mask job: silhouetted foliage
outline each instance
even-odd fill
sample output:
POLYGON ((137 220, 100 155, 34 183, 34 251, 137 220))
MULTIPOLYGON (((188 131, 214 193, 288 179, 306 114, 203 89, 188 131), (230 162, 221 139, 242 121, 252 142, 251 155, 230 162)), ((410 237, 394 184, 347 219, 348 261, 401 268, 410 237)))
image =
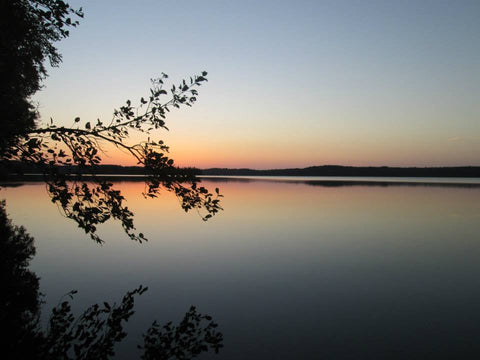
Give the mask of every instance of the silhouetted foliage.
MULTIPOLYGON (((0 318, 2 359, 110 359, 115 355, 114 346, 127 336, 123 326, 134 313, 134 297, 147 291, 146 287, 140 286, 124 296, 120 304, 112 304, 105 302, 101 305, 96 304, 88 308, 76 318, 71 311, 70 301, 77 291, 72 291, 65 295, 66 300, 60 302, 52 311, 46 329, 41 329, 39 323, 42 296, 39 290, 39 278, 27 268, 35 253, 34 240, 23 227, 14 226, 7 217, 4 200, 0 205, 0 262, 3 290, 0 294, 0 318)), ((144 345, 137 348, 143 349, 142 359, 190 359, 211 349, 217 352, 223 345, 223 335, 216 330, 217 326, 210 316, 197 313, 195 308, 191 307, 179 325, 175 326, 170 322, 161 328, 155 321, 144 336, 144 345)))
POLYGON ((171 322, 161 327, 155 321, 144 336, 144 345, 138 347, 144 350, 144 354, 141 358, 147 360, 153 360, 158 359, 165 360, 174 358, 177 359, 190 359, 195 357, 201 353, 208 351, 209 347, 218 353, 219 349, 223 347, 223 335, 216 330, 217 324, 213 322, 211 316, 198 314, 194 306, 185 314, 184 318, 178 326, 173 326, 171 322), (201 327, 202 323, 207 323, 206 327, 201 327))
POLYGON ((70 127, 56 126, 51 118, 49 124, 35 124, 38 114, 28 98, 40 88, 41 80, 47 75, 44 62, 48 58, 54 67, 62 60, 53 43, 69 35, 68 28, 79 23, 71 19, 71 15, 83 17, 83 10, 74 10, 62 0, 13 0, 9 2, 2 1, 2 47, 0 69, 2 75, 1 102, 2 108, 9 109, 20 108, 2 119, 0 126, 0 159, 5 163, 16 161, 34 165, 43 173, 52 201, 60 206, 65 216, 73 220, 96 242, 103 242, 96 233, 97 226, 110 219, 117 219, 129 237, 140 242, 146 240, 143 234, 135 231, 132 213, 125 204, 123 195, 113 188, 113 184, 95 177, 101 160, 102 144, 111 144, 133 157, 144 169, 146 184, 143 196, 156 197, 162 189, 173 192, 180 200, 182 208, 186 211, 193 209, 205 212, 201 216, 205 221, 220 210, 218 190, 214 195, 203 187, 196 185, 199 181, 192 172, 176 167, 173 160, 167 156, 169 149, 162 140, 151 140, 152 131, 159 129, 169 130, 165 124, 166 115, 171 109, 194 105, 198 94, 197 87, 207 80, 205 72, 165 89, 166 74, 152 81, 152 87, 148 95, 139 99, 138 105, 134 106, 130 100, 113 112, 113 117, 108 123, 100 120, 82 122, 77 116, 70 127), (146 141, 132 144, 128 142, 132 131, 142 133, 147 137, 146 141), (71 165, 69 174, 58 170, 61 165, 71 165), (91 175, 86 182, 84 174, 91 175))
MULTIPOLYGON (((144 197, 156 197, 162 189, 173 192, 180 200, 183 209, 205 211, 202 216, 205 221, 220 210, 218 188, 214 195, 199 184, 194 172, 176 167, 167 155, 169 148, 160 140, 151 140, 149 136, 154 129, 167 129, 165 122, 166 114, 171 109, 195 103, 198 93, 196 88, 206 81, 206 72, 170 87, 169 91, 164 89, 165 73, 153 81, 149 96, 141 98, 137 107, 129 100, 114 113, 111 121, 82 122, 77 116, 70 127, 56 126, 51 118, 49 124, 38 125, 38 112, 29 98, 41 88, 41 82, 47 75, 45 64, 47 58, 52 66, 58 66, 62 58, 53 44, 69 35, 69 28, 78 25, 77 17, 83 17, 82 9, 75 10, 62 0, 0 0, 0 105, 2 109, 2 120, 0 124, 0 161, 5 166, 17 162, 33 166, 43 174, 51 199, 95 241, 103 242, 96 233, 98 225, 112 218, 120 221, 123 228, 131 239, 141 241, 146 240, 143 234, 135 232, 132 212, 125 206, 123 194, 113 188, 113 184, 95 176, 101 160, 102 144, 111 144, 128 153, 144 168, 146 185, 144 197), (132 131, 143 133, 148 138, 143 143, 128 143, 132 131), (59 171, 61 165, 69 165, 70 172, 59 171), (169 95, 165 102, 160 98, 169 95)), ((0 206, 0 254, 2 283, 5 287, 0 296, 0 318, 2 330, 2 358, 21 359, 105 359, 114 356, 114 345, 127 335, 122 326, 133 315, 134 297, 148 290, 142 286, 126 294, 120 304, 93 305, 77 318, 72 314, 69 300, 63 301, 53 310, 46 330, 40 330, 39 319, 41 300, 38 277, 26 268, 35 253, 32 239, 22 227, 13 226, 8 219, 2 202, 0 206)), ((215 330, 216 325, 209 316, 197 314, 193 307, 175 331, 182 340, 176 336, 170 338, 166 329, 160 331, 155 322, 144 337, 149 340, 141 347, 150 359, 154 351, 187 360, 212 347, 216 352, 221 347, 222 335, 215 330)), ((66 294, 72 300, 75 291, 66 294)))
POLYGON ((205 188, 197 185, 198 180, 193 173, 174 166, 174 161, 166 155, 169 149, 162 141, 148 140, 144 142, 131 145, 127 143, 131 130, 148 134, 154 129, 161 128, 166 129, 164 118, 170 107, 178 107, 182 104, 192 105, 195 101, 197 92, 193 88, 205 81, 206 71, 200 76, 193 77, 188 84, 184 80, 179 87, 171 86, 171 99, 164 103, 160 103, 160 97, 167 93, 162 87, 167 75, 163 74, 161 78, 153 81, 154 86, 147 100, 141 99, 139 107, 133 108, 130 101, 115 111, 113 118, 109 124, 105 124, 99 120, 92 126, 89 121, 81 128, 77 117, 72 128, 58 127, 53 124, 31 130, 24 137, 19 137, 17 143, 4 151, 3 158, 7 160, 15 160, 36 165, 43 172, 52 201, 60 205, 67 217, 72 219, 97 242, 103 242, 96 233, 97 226, 111 218, 120 220, 122 227, 131 239, 139 241, 146 240, 142 233, 136 234, 133 220, 133 214, 124 204, 124 199, 120 192, 113 188, 113 184, 95 177, 101 158, 99 154, 102 150, 99 141, 110 143, 126 151, 144 167, 146 186, 143 195, 147 197, 156 197, 162 189, 173 192, 180 199, 182 208, 186 211, 193 209, 205 210, 203 217, 205 221, 220 210, 219 200, 221 196, 218 192, 214 195, 205 188), (58 165, 75 165, 73 173, 60 172, 58 165), (94 175, 85 180, 85 173, 94 175))
POLYGON ((35 127, 35 120, 39 117, 35 107, 28 98, 41 88, 41 82, 47 74, 44 62, 48 59, 52 66, 57 66, 61 61, 61 56, 53 44, 69 35, 69 28, 77 26, 76 17, 83 17, 82 9, 75 10, 63 1, 55 0, 39 0, 35 1, 17 0, 1 0, 0 5, 0 71, 1 75, 0 88, 0 103, 2 107, 2 114, 0 144, 0 154, 11 146, 15 144, 19 136, 23 136, 35 127))
POLYGON ((24 227, 14 226, 8 218, 5 209, 5 201, 1 201, 0 206, 0 280, 2 287, 0 294, 0 325, 3 330, 0 339, 2 352, 10 355, 12 359, 27 359, 36 353, 34 349, 41 345, 41 336, 37 334, 40 307, 42 303, 39 292, 39 278, 28 269, 29 262, 35 256, 35 249, 32 238, 26 231, 24 227))

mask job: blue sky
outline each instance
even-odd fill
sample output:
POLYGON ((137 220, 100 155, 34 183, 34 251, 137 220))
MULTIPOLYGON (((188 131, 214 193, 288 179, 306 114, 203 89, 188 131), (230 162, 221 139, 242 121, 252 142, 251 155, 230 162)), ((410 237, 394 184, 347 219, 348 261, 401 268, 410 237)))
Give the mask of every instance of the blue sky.
MULTIPOLYGON (((86 120, 109 119, 113 110, 127 99, 136 100, 148 93, 149 79, 165 71, 175 82, 205 70, 209 72, 209 82, 200 88, 199 102, 192 108, 175 111, 167 120, 170 132, 157 134, 171 146, 172 155, 180 165, 260 168, 308 166, 326 164, 424 166, 453 165, 480 165, 480 1, 170 1, 70 1, 71 6, 84 8, 85 17, 69 38, 58 44, 64 60, 60 67, 51 70, 43 91, 36 96, 42 116, 68 126, 77 115, 86 120)), ((105 163, 126 162, 110 150, 105 163)))

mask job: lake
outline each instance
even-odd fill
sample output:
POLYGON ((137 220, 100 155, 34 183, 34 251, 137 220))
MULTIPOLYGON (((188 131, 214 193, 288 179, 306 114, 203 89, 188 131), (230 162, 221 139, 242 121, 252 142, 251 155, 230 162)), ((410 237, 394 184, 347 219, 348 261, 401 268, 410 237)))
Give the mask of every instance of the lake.
POLYGON ((117 349, 117 359, 135 358, 142 334, 156 318, 161 324, 171 320, 178 322, 193 303, 200 312, 212 315, 224 335, 225 345, 217 359, 401 359, 476 358, 480 353, 480 179, 414 179, 407 183, 402 179, 369 179, 253 178, 207 178, 202 182, 208 189, 221 188, 223 211, 205 223, 196 212, 185 214, 174 196, 165 192, 159 198, 146 200, 141 195, 144 185, 141 181, 119 181, 115 183, 127 199, 128 206, 135 214, 136 226, 150 241, 140 244, 129 240, 115 221, 100 226, 100 234, 105 241, 103 246, 94 243, 70 220, 63 217, 47 195, 44 184, 32 182, 1 188, 0 197, 7 199, 7 210, 16 225, 24 225, 36 241, 37 254, 30 267, 41 277, 41 291, 46 294, 45 310, 50 310, 70 289, 78 289, 72 308, 78 312, 91 304, 106 301, 120 301, 125 292, 143 284, 150 289, 136 300, 136 313, 127 324, 128 337, 117 349))

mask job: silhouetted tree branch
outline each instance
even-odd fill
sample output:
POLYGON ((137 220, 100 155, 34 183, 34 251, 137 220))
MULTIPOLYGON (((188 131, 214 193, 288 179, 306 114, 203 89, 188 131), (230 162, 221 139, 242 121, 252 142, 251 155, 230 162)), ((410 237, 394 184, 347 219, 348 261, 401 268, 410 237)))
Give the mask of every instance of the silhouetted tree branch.
POLYGON ((206 220, 221 210, 219 190, 215 188, 215 195, 198 185, 198 180, 192 172, 176 167, 173 160, 168 157, 169 148, 161 141, 148 140, 144 142, 133 144, 127 143, 132 131, 139 132, 150 135, 153 130, 160 128, 167 129, 164 120, 170 107, 179 107, 186 104, 191 106, 196 100, 197 92, 195 88, 205 81, 207 73, 203 72, 201 76, 194 76, 188 83, 184 80, 177 88, 174 84, 170 89, 171 99, 163 103, 159 100, 161 96, 168 93, 162 88, 167 75, 163 73, 161 78, 152 81, 153 85, 148 100, 141 98, 138 106, 134 108, 129 100, 115 112, 112 121, 107 125, 99 120, 92 126, 89 121, 80 128, 80 119, 76 118, 72 127, 58 127, 52 123, 44 127, 37 127, 18 139, 17 143, 6 150, 2 157, 10 161, 14 160, 36 165, 44 175, 48 191, 53 202, 59 204, 66 217, 73 219, 94 241, 103 242, 96 233, 97 226, 111 218, 120 220, 122 227, 130 238, 141 242, 147 238, 141 233, 136 234, 133 220, 133 214, 124 204, 124 199, 120 192, 114 189, 112 183, 100 180, 95 176, 97 167, 101 163, 102 142, 126 150, 145 170, 146 187, 143 196, 148 197, 156 197, 162 189, 173 192, 180 200, 182 208, 186 211, 193 209, 206 211, 202 218, 206 220), (63 172, 65 168, 70 169, 69 173, 63 172), (89 175, 87 182, 85 174, 89 175))
MULTIPOLYGON (((167 92, 163 87, 166 74, 153 81, 149 96, 140 99, 138 106, 133 107, 130 100, 114 112, 110 122, 83 123, 76 117, 71 127, 56 126, 51 118, 50 124, 38 126, 39 114, 29 98, 41 88, 41 81, 48 75, 44 63, 48 60, 52 66, 58 66, 62 59, 53 43, 69 36, 69 29, 78 25, 77 17, 83 17, 83 9, 75 10, 62 0, 0 0, 0 104, 2 111, 0 126, 0 162, 7 164, 16 161, 35 165, 43 174, 51 199, 95 241, 102 242, 96 232, 98 225, 112 218, 120 221, 123 228, 131 239, 141 241, 146 240, 143 234, 134 232, 133 214, 124 204, 124 197, 112 184, 97 177, 96 172, 105 144, 110 144, 130 154, 145 170, 146 187, 143 196, 155 198, 162 189, 173 192, 181 201, 182 208, 186 211, 193 209, 205 211, 202 219, 206 220, 219 211, 219 191, 215 188, 215 195, 198 185, 199 181, 192 172, 175 166, 173 160, 168 157, 168 148, 161 140, 153 141, 149 136, 154 129, 166 129, 165 118, 170 109, 193 105, 198 94, 196 88, 206 81, 206 72, 175 85, 167 92), (148 139, 136 144, 128 144, 132 131, 143 133, 148 139), (161 96, 169 95, 166 101, 161 102, 161 96)), ((36 252, 32 240, 23 227, 14 227, 8 219, 2 202, 0 206, 0 252, 1 280, 7 291, 0 293, 0 326, 6 336, 2 339, 2 356, 13 359, 106 359, 114 356, 114 344, 127 336, 122 325, 133 315, 134 297, 147 290, 142 286, 126 294, 119 305, 106 303, 89 307, 79 318, 73 315, 68 301, 64 301, 53 310, 47 331, 39 328, 39 310, 42 302, 38 287, 38 277, 27 269, 29 262, 36 252)), ((155 322, 145 335, 144 354, 148 359, 155 353, 185 359, 189 359, 210 348, 216 351, 222 346, 222 336, 209 316, 199 314, 192 307, 180 325, 173 328, 170 322, 162 331, 155 322), (175 336, 170 338, 171 331, 175 331, 175 336)), ((73 298, 74 291, 66 295, 73 298)))
POLYGON ((199 181, 193 172, 176 167, 168 154, 169 149, 162 140, 154 140, 150 137, 156 129, 168 129, 165 124, 166 114, 173 108, 179 108, 183 105, 192 106, 197 99, 197 88, 207 80, 205 72, 170 87, 168 91, 164 88, 167 75, 162 73, 161 77, 153 80, 149 95, 141 98, 137 106, 133 106, 130 100, 118 109, 114 110, 112 118, 107 124, 100 120, 83 122, 77 116, 70 127, 56 126, 51 118, 49 124, 40 126, 34 122, 39 116, 27 98, 39 89, 41 81, 47 74, 43 62, 48 58, 53 66, 58 66, 62 58, 52 43, 68 35, 68 27, 77 25, 79 21, 73 21, 70 16, 84 17, 82 10, 74 10, 61 0, 50 0, 24 1, 16 0, 7 5, 2 2, 3 16, 7 20, 11 12, 21 25, 7 21, 11 28, 4 29, 9 36, 2 37, 2 46, 11 57, 0 58, 1 73, 13 72, 16 76, 8 75, 8 81, 2 83, 1 93, 2 105, 10 109, 14 102, 21 98, 22 114, 28 114, 25 121, 20 119, 20 113, 8 113, 1 125, 0 146, 0 160, 4 162, 18 161, 28 164, 34 164, 43 174, 52 201, 58 205, 66 217, 72 219, 97 243, 104 242, 97 234, 97 226, 110 219, 119 220, 123 229, 132 240, 141 241, 147 240, 144 235, 135 231, 132 213, 125 204, 123 195, 114 188, 112 183, 98 179, 95 175, 106 145, 111 145, 127 153, 144 167, 146 185, 143 193, 144 197, 156 197, 162 189, 172 192, 179 198, 182 208, 186 211, 198 209, 205 221, 221 210, 219 189, 213 193, 198 185, 199 181), (142 133, 147 139, 143 142, 131 144, 129 140, 132 132, 142 133), (24 64, 19 68, 14 66, 19 58, 24 64), (20 34, 13 34, 16 29, 20 34))

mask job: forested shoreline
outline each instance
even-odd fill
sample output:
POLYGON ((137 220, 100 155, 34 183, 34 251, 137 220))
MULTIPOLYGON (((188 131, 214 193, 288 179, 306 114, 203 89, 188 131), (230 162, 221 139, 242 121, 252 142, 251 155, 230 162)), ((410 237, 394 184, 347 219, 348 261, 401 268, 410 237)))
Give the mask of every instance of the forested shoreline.
MULTIPOLYGON (((332 165, 325 165, 302 168, 268 169, 263 170, 244 168, 210 168, 206 169, 188 168, 181 169, 196 175, 227 176, 350 176, 360 177, 364 176, 387 177, 480 177, 480 166, 448 167, 390 167, 386 166, 376 167, 363 167, 332 165)), ((145 167, 135 166, 107 165, 97 165, 95 173, 105 175, 145 175, 145 167)), ((0 167, 0 172, 5 177, 15 177, 19 175, 42 173, 34 165, 12 162, 0 167)), ((62 166, 57 168, 63 173, 68 174, 68 173, 77 174, 79 169, 74 166, 62 166)), ((84 171, 86 175, 91 173, 84 171)))

